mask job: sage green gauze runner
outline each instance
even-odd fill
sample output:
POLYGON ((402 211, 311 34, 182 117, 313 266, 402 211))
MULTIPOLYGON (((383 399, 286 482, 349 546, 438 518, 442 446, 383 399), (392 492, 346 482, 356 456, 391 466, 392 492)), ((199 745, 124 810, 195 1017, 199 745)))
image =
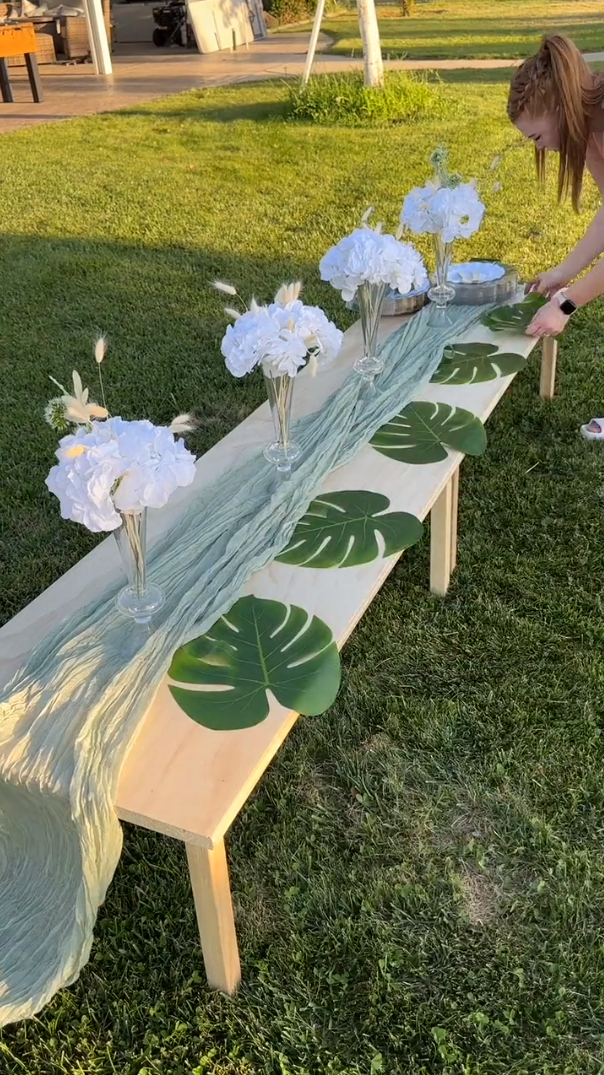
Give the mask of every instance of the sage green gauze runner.
POLYGON ((73 982, 89 956, 95 919, 118 862, 122 844, 121 829, 113 809, 120 769, 128 747, 178 646, 205 632, 235 601, 249 576, 269 563, 288 543, 295 527, 327 475, 353 457, 382 424, 398 413, 439 366, 443 346, 477 321, 485 309, 452 308, 453 329, 428 328, 426 309, 391 335, 381 349, 387 360, 376 392, 366 395, 366 383, 353 372, 319 411, 298 422, 294 433, 303 450, 302 460, 288 482, 281 482, 259 451, 196 498, 168 535, 150 551, 150 568, 154 581, 166 591, 166 602, 154 632, 134 655, 123 656, 131 626, 114 608, 115 588, 104 592, 58 628, 38 646, 0 698, 0 1024, 34 1015, 60 988, 73 982))

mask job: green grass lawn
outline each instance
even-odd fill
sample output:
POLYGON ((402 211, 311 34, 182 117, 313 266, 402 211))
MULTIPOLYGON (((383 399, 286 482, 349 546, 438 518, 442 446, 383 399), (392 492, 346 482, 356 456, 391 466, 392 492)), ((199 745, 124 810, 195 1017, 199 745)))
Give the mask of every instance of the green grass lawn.
MULTIPOLYGON (((127 827, 123 858, 98 921, 91 961, 74 987, 61 993, 38 1018, 0 1033, 0 1073, 13 1075, 599 1075, 604 1065, 604 878, 602 530, 603 458, 600 449, 581 442, 577 425, 602 409, 602 309, 598 304, 578 315, 562 344, 559 392, 552 405, 539 401, 537 356, 489 421, 487 454, 462 466, 460 570, 445 602, 428 595, 429 542, 405 555, 343 651, 344 683, 336 705, 324 717, 301 720, 235 825, 229 843, 244 979, 240 994, 228 1000, 207 991, 182 847, 166 839, 127 827)), ((458 251, 516 261, 525 274, 553 264, 580 235, 597 200, 590 186, 581 219, 535 188, 530 151, 509 154, 503 167, 503 194, 492 193, 491 159, 510 136, 504 117, 505 85, 454 80, 445 90, 461 106, 445 119, 388 131, 323 129, 282 122, 286 89, 279 83, 191 93, 132 112, 40 127, 0 138, 3 196, 0 200, 0 401, 2 619, 8 618, 74 562, 95 539, 61 519, 44 483, 56 440, 41 418, 53 374, 63 380, 76 365, 84 373, 94 332, 104 328, 112 341, 105 376, 110 397, 123 414, 167 421, 176 411, 195 406, 204 418, 194 446, 201 452, 231 429, 264 397, 261 377, 238 383, 225 372, 219 352, 222 302, 206 285, 218 275, 265 300, 282 280, 303 275, 308 301, 321 302, 343 327, 350 322, 336 294, 318 281, 317 260, 372 205, 393 225, 404 192, 426 176, 428 154, 441 139, 451 147, 452 166, 478 177, 489 209, 482 233, 458 251)))
MULTIPOLYGON (((601 0, 528 0, 524 4, 518 0, 448 0, 444 3, 436 1, 417 5, 415 14, 408 18, 400 18, 400 7, 378 7, 382 47, 385 56, 416 59, 459 58, 513 58, 526 56, 535 50, 544 32, 556 32, 570 36, 583 51, 604 51, 604 20, 601 0)), ((332 52, 362 55, 362 44, 355 10, 340 12, 323 20, 322 30, 333 38, 332 52)))

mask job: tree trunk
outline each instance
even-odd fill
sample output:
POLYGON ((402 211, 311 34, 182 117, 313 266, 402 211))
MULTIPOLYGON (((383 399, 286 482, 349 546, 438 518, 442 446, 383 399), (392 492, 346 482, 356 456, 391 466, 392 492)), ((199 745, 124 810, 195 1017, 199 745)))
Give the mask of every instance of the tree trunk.
POLYGON ((382 87, 384 83, 383 65, 378 22, 375 4, 375 0, 357 0, 360 31, 363 43, 364 63, 364 81, 366 86, 382 87))

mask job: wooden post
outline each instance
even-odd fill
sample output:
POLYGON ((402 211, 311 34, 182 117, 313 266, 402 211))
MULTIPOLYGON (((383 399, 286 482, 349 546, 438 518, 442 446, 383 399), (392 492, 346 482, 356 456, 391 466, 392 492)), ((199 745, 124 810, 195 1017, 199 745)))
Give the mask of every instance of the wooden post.
POLYGON ((431 513, 431 548, 430 587, 432 592, 440 596, 445 596, 448 591, 451 575, 456 565, 457 555, 457 528, 459 473, 458 468, 450 479, 434 504, 431 513))
POLYGON ((458 467, 451 479, 452 490, 451 491, 451 523, 450 527, 451 533, 451 551, 450 555, 451 563, 451 572, 455 571, 457 564, 458 536, 458 519, 459 497, 460 467, 458 467))
POLYGON ((553 399, 555 392, 556 371, 558 348, 558 343, 556 338, 552 337, 544 337, 542 341, 542 352, 540 386, 540 395, 542 399, 549 400, 553 399))
POLYGON ((220 840, 211 850, 189 843, 185 844, 208 984, 212 987, 228 994, 234 993, 241 979, 240 965, 224 840, 220 840))

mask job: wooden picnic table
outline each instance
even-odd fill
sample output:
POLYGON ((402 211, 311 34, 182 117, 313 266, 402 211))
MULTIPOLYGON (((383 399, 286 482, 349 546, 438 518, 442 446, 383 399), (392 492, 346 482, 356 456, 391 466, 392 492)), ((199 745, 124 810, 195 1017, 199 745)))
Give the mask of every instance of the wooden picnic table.
MULTIPOLYGON (((118 816, 123 820, 178 839, 185 843, 208 983, 229 994, 235 990, 241 977, 225 846, 226 833, 298 718, 272 698, 268 719, 249 729, 221 732, 198 725, 181 710, 169 692, 167 675, 161 684, 122 769, 115 805, 118 816)), ((422 519, 431 514, 431 590, 445 596, 457 558, 457 511, 461 454, 452 450, 442 462, 419 466, 388 459, 366 444, 350 462, 330 475, 319 492, 364 489, 387 495, 391 510, 409 512, 422 519)), ((340 649, 399 559, 398 555, 343 569, 305 569, 274 562, 250 579, 243 593, 299 605, 328 624, 340 649)), ((36 644, 62 620, 89 600, 91 579, 120 580, 120 559, 112 536, 98 546, 0 630, 0 690, 36 644)), ((268 404, 264 404, 199 460, 194 486, 175 492, 167 507, 150 518, 150 540, 169 531, 191 496, 231 470, 250 452, 268 443, 273 434, 268 404)), ((350 372, 355 358, 363 352, 359 323, 346 332, 338 362, 315 378, 299 376, 294 399, 295 418, 318 409, 350 372)), ((420 387, 417 399, 459 405, 486 421, 511 384, 514 374, 481 383, 460 386, 431 384, 420 387)), ((463 337, 474 342, 488 342, 528 357, 538 341, 526 336, 495 333, 476 325, 463 337)), ((543 342, 540 395, 547 399, 553 397, 557 351, 555 339, 543 342)), ((396 329, 399 320, 388 318, 382 320, 381 338, 396 329)))
POLYGON ((43 94, 37 61, 37 44, 35 31, 33 23, 21 23, 14 26, 0 26, 0 92, 4 103, 13 103, 13 97, 6 58, 24 55, 30 85, 34 102, 39 103, 43 101, 43 94))

